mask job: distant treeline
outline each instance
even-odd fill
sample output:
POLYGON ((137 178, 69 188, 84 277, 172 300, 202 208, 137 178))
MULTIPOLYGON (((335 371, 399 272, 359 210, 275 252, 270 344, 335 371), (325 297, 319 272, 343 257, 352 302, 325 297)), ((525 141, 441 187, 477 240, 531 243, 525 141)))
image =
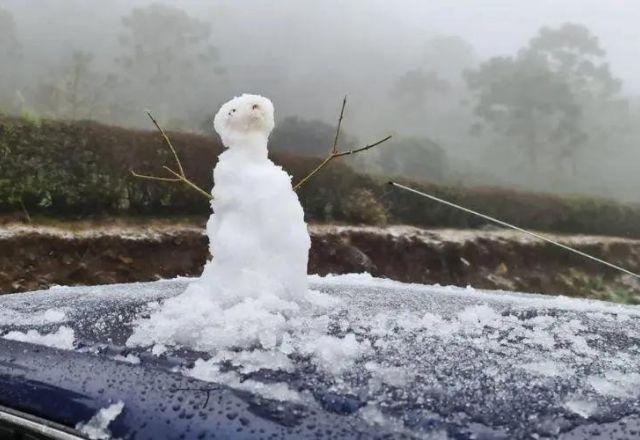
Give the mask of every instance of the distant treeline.
MULTIPOLYGON (((0 117, 0 213, 27 213, 54 217, 73 218, 121 215, 126 216, 209 215, 209 203, 202 195, 183 185, 142 180, 132 177, 129 170, 163 176, 162 165, 173 165, 171 155, 157 132, 125 129, 92 122, 64 122, 0 117)), ((430 227, 476 228, 486 224, 483 220, 390 188, 383 177, 362 174, 343 163, 335 162, 312 179, 299 193, 308 221, 374 224, 399 223, 430 227)), ((548 231, 640 237, 640 206, 626 205, 607 200, 581 197, 564 197, 514 191, 508 189, 452 187, 405 181, 433 194, 528 228, 548 231)), ((217 137, 170 132, 188 176, 200 186, 209 189, 212 185, 212 170, 222 147, 217 137)), ((275 152, 272 158, 298 180, 318 163, 318 158, 275 152)))

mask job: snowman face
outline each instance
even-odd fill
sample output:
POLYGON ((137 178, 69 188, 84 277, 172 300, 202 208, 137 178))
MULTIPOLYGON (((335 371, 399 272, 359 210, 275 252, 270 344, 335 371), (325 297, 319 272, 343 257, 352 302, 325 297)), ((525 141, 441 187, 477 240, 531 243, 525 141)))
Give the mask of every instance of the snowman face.
POLYGON ((273 105, 270 100, 261 96, 244 94, 231 100, 223 105, 214 118, 214 127, 223 140, 241 137, 246 134, 262 134, 267 137, 274 127, 274 112, 273 105))

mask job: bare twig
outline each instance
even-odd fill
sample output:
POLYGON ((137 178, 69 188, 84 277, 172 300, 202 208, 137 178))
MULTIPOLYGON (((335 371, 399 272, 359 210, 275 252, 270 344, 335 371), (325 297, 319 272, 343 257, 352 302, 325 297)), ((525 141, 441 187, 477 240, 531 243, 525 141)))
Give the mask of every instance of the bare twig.
POLYGON ((334 157, 340 157, 348 155, 352 155, 375 147, 391 139, 393 137, 390 135, 387 136, 371 144, 355 149, 348 150, 343 152, 336 153, 334 157))
POLYGON ((169 178, 153 176, 139 174, 132 170, 131 169, 131 174, 136 177, 139 178, 151 180, 163 181, 168 182, 177 182, 181 181, 181 179, 175 178, 169 178))
POLYGON ((337 146, 341 129, 341 126, 343 118, 347 100, 347 95, 345 95, 342 104, 339 118, 336 131, 332 148, 332 153, 337 153, 337 146))
POLYGON ((160 132, 171 151, 173 155, 178 166, 179 174, 184 176, 184 171, 182 167, 181 161, 179 159, 176 151, 171 142, 169 138, 153 116, 149 110, 145 111, 149 117, 156 127, 160 132))
POLYGON ((209 199, 213 198, 209 193, 198 186, 186 177, 183 167, 176 150, 172 144, 168 136, 153 116, 150 111, 145 111, 162 136, 173 155, 178 171, 176 171, 164 165, 163 168, 176 177, 163 177, 140 174, 131 169, 131 174, 135 177, 150 180, 169 182, 180 182, 185 184, 194 189, 209 199))
POLYGON ((337 146, 341 129, 341 127, 347 100, 347 96, 345 96, 343 100, 333 145, 328 156, 315 168, 295 185, 292 190, 296 191, 316 174, 333 160, 337 158, 349 155, 353 155, 375 147, 391 139, 391 135, 385 137, 375 142, 365 146, 344 151, 339 151, 337 146))

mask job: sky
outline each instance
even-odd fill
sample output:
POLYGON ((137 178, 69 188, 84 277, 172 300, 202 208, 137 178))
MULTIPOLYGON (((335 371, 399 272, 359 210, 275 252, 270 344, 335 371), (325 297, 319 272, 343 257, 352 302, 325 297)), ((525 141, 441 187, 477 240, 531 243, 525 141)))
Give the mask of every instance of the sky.
MULTIPOLYGON (((176 5, 204 18, 215 19, 211 12, 212 7, 222 7, 230 11, 240 11, 247 19, 247 26, 264 27, 266 32, 287 35, 287 25, 269 28, 269 20, 282 24, 282 15, 289 17, 289 23, 294 29, 296 24, 315 24, 328 30, 337 23, 352 24, 353 30, 349 38, 375 39, 384 38, 397 39, 398 48, 415 46, 426 37, 440 34, 460 36, 472 44, 481 60, 492 56, 513 54, 521 47, 543 26, 553 26, 568 22, 584 24, 598 36, 606 50, 614 73, 623 80, 626 92, 640 95, 640 3, 636 0, 368 0, 173 0, 162 0, 158 2, 176 5)), ((58 15, 49 9, 46 14, 39 13, 45 5, 59 5, 59 14, 72 13, 73 9, 91 9, 94 5, 105 6, 102 0, 0 0, 0 4, 14 10, 21 10, 24 16, 36 20, 58 15)), ((155 0, 110 0, 109 9, 125 11, 132 7, 153 3, 155 0)), ((92 22, 93 32, 98 33, 110 31, 92 22)), ((45 38, 55 38, 54 34, 45 38)))
MULTIPOLYGON (((511 54, 523 46, 540 27, 559 25, 566 22, 585 24, 600 40, 607 53, 614 73, 624 81, 627 91, 636 94, 640 94, 640 3, 636 0, 615 0, 611 1, 595 0, 468 0, 435 1, 406 0, 394 4, 406 3, 409 11, 395 13, 403 16, 412 27, 420 27, 427 23, 436 31, 458 35, 471 42, 481 59, 500 54, 511 54)), ((377 0, 377 7, 383 8, 391 3, 377 0)))

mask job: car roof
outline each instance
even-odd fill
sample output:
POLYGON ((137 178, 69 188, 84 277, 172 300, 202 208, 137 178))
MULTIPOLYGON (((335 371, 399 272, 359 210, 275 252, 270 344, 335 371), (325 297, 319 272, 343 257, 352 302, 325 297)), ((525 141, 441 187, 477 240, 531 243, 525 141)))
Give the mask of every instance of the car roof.
POLYGON ((372 353, 339 377, 319 370, 308 358, 292 356, 295 368, 289 372, 261 370, 246 375, 247 383, 282 384, 304 396, 300 401, 274 400, 255 388, 198 380, 183 373, 206 354, 180 347, 155 356, 150 349, 125 347, 136 319, 149 311, 150 305, 181 293, 190 280, 182 279, 156 282, 87 287, 58 287, 44 291, 0 297, 0 335, 31 330, 52 334, 63 325, 73 329, 75 337, 73 351, 0 338, 0 404, 72 428, 117 401, 124 402, 123 413, 108 426, 113 436, 125 438, 200 438, 210 435, 239 438, 318 436, 345 438, 363 436, 423 437, 437 434, 458 438, 524 438, 533 435, 572 438, 596 437, 592 432, 615 432, 618 438, 632 438, 640 427, 640 308, 602 302, 434 286, 409 285, 362 276, 327 277, 311 277, 312 287, 342 299, 344 306, 332 313, 337 334, 344 320, 359 337, 372 340, 372 353))

